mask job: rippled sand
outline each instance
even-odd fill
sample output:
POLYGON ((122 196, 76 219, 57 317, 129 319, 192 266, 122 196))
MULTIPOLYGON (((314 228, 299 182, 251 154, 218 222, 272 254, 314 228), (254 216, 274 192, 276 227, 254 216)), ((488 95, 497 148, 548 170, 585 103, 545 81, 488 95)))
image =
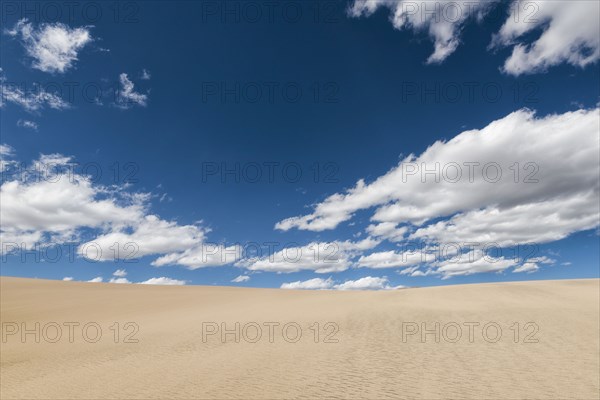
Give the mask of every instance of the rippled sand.
POLYGON ((217 287, 176 287, 65 282, 2 277, 0 281, 2 326, 0 398, 114 399, 181 398, 189 399, 386 398, 474 398, 598 399, 600 395, 599 280, 546 281, 419 288, 381 292, 298 291, 217 287), (221 337, 222 322, 229 331, 221 337), (22 338, 23 327, 31 331, 22 338), (422 327, 430 331, 422 338, 422 327))

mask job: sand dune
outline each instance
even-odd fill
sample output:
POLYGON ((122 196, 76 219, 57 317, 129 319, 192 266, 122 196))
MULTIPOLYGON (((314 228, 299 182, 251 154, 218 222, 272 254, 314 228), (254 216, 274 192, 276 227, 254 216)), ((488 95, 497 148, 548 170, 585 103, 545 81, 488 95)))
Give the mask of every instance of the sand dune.
POLYGON ((600 397, 599 280, 547 281, 467 285, 374 292, 296 291, 218 287, 177 287, 63 282, 2 277, 1 282, 1 318, 2 326, 0 398, 5 399, 21 398, 84 399, 117 398, 121 399, 174 398, 180 399, 395 398, 521 398, 552 399, 563 398, 596 399, 600 397))

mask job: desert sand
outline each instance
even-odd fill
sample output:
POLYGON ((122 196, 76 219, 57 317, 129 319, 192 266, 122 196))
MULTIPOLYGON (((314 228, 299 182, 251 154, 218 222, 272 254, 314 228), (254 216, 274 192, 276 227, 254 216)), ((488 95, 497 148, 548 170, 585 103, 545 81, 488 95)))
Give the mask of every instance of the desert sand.
POLYGON ((304 291, 194 286, 179 287, 68 282, 1 277, 1 317, 2 327, 0 397, 4 399, 139 399, 158 398, 191 399, 392 398, 597 399, 600 395, 599 293, 600 283, 598 279, 462 285, 372 292, 304 291))

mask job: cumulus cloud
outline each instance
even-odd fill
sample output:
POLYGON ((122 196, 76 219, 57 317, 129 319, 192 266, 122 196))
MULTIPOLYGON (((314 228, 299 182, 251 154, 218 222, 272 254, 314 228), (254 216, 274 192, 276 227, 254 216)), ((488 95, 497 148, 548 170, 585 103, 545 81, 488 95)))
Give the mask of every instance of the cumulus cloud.
POLYGON ((447 279, 454 276, 459 276, 470 275, 478 273, 493 272, 501 272, 507 269, 518 265, 518 260, 501 257, 492 257, 487 254, 481 249, 476 249, 466 254, 461 254, 460 256, 441 261, 434 264, 433 273, 442 275, 442 279, 447 279))
MULTIPOLYGON (((597 62, 600 55, 600 18, 600 3, 596 1, 580 0, 567 1, 537 0, 526 1, 513 0, 510 6, 510 12, 499 32, 493 36, 490 48, 512 47, 512 55, 504 62, 503 71, 509 74, 518 75, 545 71, 549 67, 565 63, 581 67, 597 62), (528 37, 540 30, 541 34, 527 43, 528 37)), ((427 0, 418 2, 409 0, 354 0, 348 12, 351 17, 368 17, 380 9, 389 9, 391 23, 397 30, 409 30, 415 33, 426 32, 434 43, 434 50, 427 60, 429 64, 442 62, 454 52, 460 44, 460 34, 467 23, 485 20, 491 10, 503 3, 498 0, 482 0, 458 2, 453 0, 427 0)))
POLYGON ((459 2, 452 0, 428 0, 419 2, 404 0, 355 0, 349 9, 349 15, 353 17, 370 16, 380 8, 386 8, 390 10, 390 19, 393 27, 399 30, 411 30, 416 33, 426 32, 434 43, 434 50, 427 60, 429 64, 442 62, 456 50, 460 43, 460 32, 467 21, 473 19, 481 19, 489 10, 494 1, 484 0, 478 0, 466 2, 459 2))
POLYGON ((133 283, 126 278, 111 278, 109 281, 109 283, 124 284, 130 284, 133 283))
POLYGON ((539 269, 538 265, 535 263, 527 262, 518 267, 513 270, 513 273, 518 273, 522 272, 531 273, 538 271, 539 269))
POLYGON ((327 273, 343 271, 347 269, 353 264, 352 259, 365 250, 371 249, 377 245, 379 241, 369 238, 358 242, 345 241, 325 242, 313 242, 307 245, 298 247, 288 247, 267 256, 256 259, 245 259, 235 265, 243 267, 253 271, 261 271, 283 273, 289 273, 304 270, 311 270, 317 273, 327 273))
POLYGON ((492 47, 512 46, 512 53, 503 66, 503 70, 508 74, 517 75, 544 71, 553 66, 564 63, 579 67, 584 67, 592 63, 597 62, 600 56, 600 17, 600 2, 583 0, 563 1, 541 0, 537 1, 514 1, 511 14, 497 34, 493 38, 492 47), (524 39, 537 30, 542 30, 541 35, 528 44, 524 39))
POLYGON ((36 122, 32 121, 19 119, 17 122, 17 126, 29 129, 36 131, 38 130, 38 125, 36 122))
POLYGON ((143 206, 138 201, 134 201, 127 205, 121 204, 117 198, 99 198, 102 190, 94 187, 88 180, 78 180, 77 183, 71 182, 64 177, 56 182, 43 181, 33 182, 20 182, 16 180, 2 183, 0 190, 0 197, 2 204, 0 213, 3 223, 1 231, 2 241, 19 243, 26 242, 27 248, 31 248, 33 238, 37 243, 45 237, 50 242, 61 237, 65 242, 70 238, 75 238, 77 230, 84 227, 99 228, 107 228, 112 225, 118 226, 123 223, 134 223, 138 218, 143 206))
POLYGON ((238 283, 246 282, 250 280, 250 276, 244 275, 240 275, 238 276, 232 280, 231 281, 231 282, 238 283))
MULTIPOLYGON (((114 276, 109 281, 109 283, 124 284, 130 284, 134 283, 148 285, 185 285, 186 281, 182 280, 178 280, 166 277, 159 277, 151 278, 147 280, 140 282, 132 282, 125 278, 126 272, 123 270, 118 270, 113 274, 114 276), (118 274, 121 272, 123 274, 118 274)), ((103 277, 97 277, 87 281, 93 283, 98 283, 103 282, 103 277)))
POLYGON ((77 60, 79 51, 87 44, 91 42, 92 38, 88 27, 83 27, 73 28, 61 23, 44 23, 36 27, 26 19, 21 19, 12 29, 4 31, 10 36, 20 38, 28 56, 33 59, 32 67, 44 72, 55 73, 63 73, 72 68, 74 64, 77 60))
POLYGON ((522 272, 531 273, 538 271, 540 268, 539 264, 551 264, 549 265, 555 264, 556 260, 543 256, 541 257, 537 257, 528 259, 525 263, 515 268, 512 272, 514 273, 518 273, 522 272))
POLYGON ((200 244, 205 237, 205 232, 201 227, 194 225, 180 225, 175 222, 162 220, 157 215, 145 215, 136 220, 133 225, 124 225, 83 244, 79 246, 79 253, 85 256, 89 249, 89 256, 97 261, 105 261, 117 259, 132 259, 154 254, 161 254, 185 250, 200 244), (119 250, 115 252, 114 243, 119 243, 119 250))
MULTIPOLYGON (((437 141, 420 155, 410 155, 389 172, 369 183, 362 180, 346 192, 334 194, 315 206, 312 213, 280 221, 275 228, 285 230, 295 228, 313 231, 332 229, 351 219, 358 210, 374 209, 367 231, 369 235, 401 244, 415 242, 427 244, 425 251, 383 251, 361 256, 356 263, 359 267, 376 268, 413 267, 430 262, 428 271, 415 268, 405 271, 413 276, 436 274, 446 277, 481 272, 503 271, 514 266, 518 272, 535 270, 534 263, 523 267, 523 261, 497 259, 492 262, 482 254, 470 261, 445 260, 438 256, 432 265, 431 251, 446 244, 472 244, 480 250, 488 243, 502 248, 531 243, 547 243, 562 239, 576 232, 594 229, 600 225, 600 152, 599 109, 592 109, 538 117, 531 110, 519 110, 480 129, 463 132, 449 141, 437 141)), ((350 263, 346 260, 338 270, 344 270, 350 263)))
POLYGON ((414 250, 405 250, 400 252, 392 251, 387 251, 375 252, 365 256, 361 256, 357 262, 358 266, 376 269, 388 268, 407 267, 434 261, 436 258, 436 253, 431 249, 416 249, 414 250))
MULTIPOLYGON (((241 251, 238 246, 215 246, 205 243, 208 230, 198 224, 184 225, 162 219, 148 212, 150 195, 142 193, 130 193, 125 186, 106 187, 92 182, 92 177, 75 172, 71 158, 59 154, 43 155, 29 166, 13 174, 5 173, 0 190, 0 217, 2 221, 0 232, 1 252, 15 251, 15 247, 31 249, 38 245, 66 243, 79 243, 77 251, 80 256, 94 261, 127 260, 152 255, 161 256, 151 264, 157 266, 175 264, 194 269, 203 266, 215 266, 236 262, 240 257, 241 251), (93 239, 84 241, 80 238, 84 232, 93 239)), ((4 145, 0 148, 2 159, 13 154, 12 147, 4 145)), ((117 270, 115 276, 124 277, 125 271, 117 270)), ((3 168, 14 168, 12 164, 2 162, 3 168)))
MULTIPOLYGON (((372 220, 390 227, 400 223, 415 231, 408 238, 428 239, 436 242, 492 241, 507 245, 526 242, 548 242, 563 238, 574 232, 593 228, 598 225, 599 186, 597 178, 600 174, 599 151, 599 109, 570 112, 538 118, 530 110, 520 110, 490 124, 482 129, 463 132, 448 142, 438 141, 419 156, 410 155, 396 167, 369 184, 361 180, 348 192, 335 194, 315 206, 314 212, 308 215, 290 218, 277 223, 276 228, 283 230, 295 228, 314 231, 332 229, 342 222, 351 219, 356 211, 376 207, 372 220), (428 221, 444 217, 451 219, 427 225, 428 221)), ((377 230, 372 227, 371 232, 377 234, 377 230)))
POLYGON ((153 266, 159 267, 167 265, 180 265, 192 270, 200 268, 220 266, 224 265, 231 264, 241 259, 243 251, 241 246, 235 245, 230 246, 207 243, 200 243, 193 247, 189 248, 182 252, 175 252, 167 254, 152 262, 153 266))
POLYGON ((124 109, 128 109, 135 105, 138 105, 144 107, 147 105, 147 94, 135 92, 133 83, 128 77, 127 73, 122 73, 119 77, 121 88, 117 94, 117 99, 116 103, 118 107, 124 109))
POLYGON ((334 281, 330 278, 326 279, 318 278, 315 278, 304 281, 299 281, 284 283, 279 287, 282 289, 288 289, 297 290, 302 289, 311 290, 326 289, 330 289, 334 286, 334 281))
POLYGON ((157 278, 152 278, 142 282, 139 282, 139 284, 158 285, 185 285, 186 281, 182 280, 178 280, 166 277, 159 277, 157 278))
MULTIPOLYGON (((507 251, 512 257, 503 256, 499 248, 494 248, 501 254, 491 255, 492 251, 484 246, 472 246, 466 249, 455 248, 455 251, 438 251, 441 249, 429 248, 412 251, 397 252, 393 251, 379 252, 361 257, 358 262, 358 266, 376 269, 401 267, 399 274, 414 277, 435 275, 445 279, 455 276, 461 276, 479 273, 494 272, 499 273, 514 267, 513 272, 534 272, 538 270, 540 264, 552 264, 556 261, 545 256, 537 257, 527 257, 519 258, 516 252, 507 251)), ((521 250, 537 251, 535 246, 521 250)))
POLYGON ((64 276, 63 281, 72 281, 75 279, 72 277, 65 277, 64 276))
POLYGON ((48 172, 69 167, 70 158, 58 155, 42 156, 23 173, 11 180, 3 181, 0 187, 0 200, 2 204, 0 215, 2 222, 0 236, 3 242, 25 243, 29 248, 44 237, 49 240, 61 238, 66 241, 76 236, 76 231, 82 227, 105 229, 114 226, 134 223, 140 219, 145 207, 143 203, 144 197, 124 195, 101 186, 95 186, 89 177, 64 171, 51 174, 48 172))
POLYGON ((386 290, 402 288, 405 286, 390 286, 387 277, 374 277, 368 276, 354 280, 348 280, 337 285, 332 278, 325 279, 319 278, 315 278, 304 281, 299 281, 284 283, 280 286, 281 289, 306 290, 378 290, 386 290))
POLYGON ((399 285, 394 287, 389 285, 389 280, 385 277, 374 277, 369 276, 354 280, 349 280, 341 284, 333 286, 336 290, 387 290, 403 288, 404 286, 399 285))
POLYGON ((113 276, 119 277, 123 277, 127 276, 127 274, 126 270, 122 269, 117 269, 117 270, 113 272, 113 276))
POLYGON ((405 226, 399 227, 397 223, 391 222, 381 222, 383 223, 374 224, 367 226, 367 233, 375 237, 389 240, 393 242, 398 242, 403 240, 409 229, 405 226))

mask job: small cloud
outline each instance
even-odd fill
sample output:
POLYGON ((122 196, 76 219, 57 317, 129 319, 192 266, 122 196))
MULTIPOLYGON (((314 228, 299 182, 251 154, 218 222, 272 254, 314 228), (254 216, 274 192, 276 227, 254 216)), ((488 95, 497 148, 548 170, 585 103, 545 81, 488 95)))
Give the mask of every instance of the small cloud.
POLYGON ((14 153, 14 147, 13 149, 10 145, 4 144, 0 144, 0 156, 12 156, 14 153))
POLYGON ((149 80, 151 79, 151 75, 149 71, 145 69, 143 69, 141 77, 142 80, 149 80))
POLYGON ((539 266, 535 263, 531 262, 527 262, 522 265, 518 267, 513 270, 513 273, 520 273, 522 272, 531 273, 535 272, 539 270, 539 266))
POLYGON ((129 109, 134 105, 138 105, 144 107, 147 105, 147 94, 144 94, 135 92, 133 83, 128 77, 127 73, 122 73, 119 77, 120 83, 122 88, 118 91, 116 104, 120 108, 125 109, 129 109))
POLYGON ((103 282, 103 278, 99 276, 100 277, 97 277, 87 281, 87 282, 94 283, 98 283, 103 282))
POLYGON ((64 276, 63 281, 73 281, 74 278, 72 277, 65 277, 64 276))
POLYGON ((139 282, 139 284, 158 285, 185 285, 186 281, 182 280, 178 280, 166 277, 159 277, 157 278, 152 278, 142 282, 139 282))
POLYGON ((374 277, 369 276, 354 280, 350 280, 338 285, 335 285, 334 288, 338 290, 387 290, 403 288, 405 287, 400 285, 394 287, 389 285, 389 280, 385 277, 374 277))
POLYGON ((126 284, 130 284, 131 282, 126 278, 111 278, 109 282, 109 283, 126 284))
POLYGON ((334 284, 333 280, 330 278, 326 279, 318 278, 314 278, 304 281, 299 281, 284 283, 280 286, 281 289, 306 290, 318 290, 331 289, 334 284))
POLYGON ((238 283, 246 282, 250 280, 250 277, 246 275, 241 275, 231 280, 231 282, 238 283))
POLYGON ((19 119, 17 122, 17 126, 20 127, 30 129, 37 131, 38 129, 38 125, 36 122, 32 121, 19 119))
POLYGON ((113 271, 113 276, 120 277, 125 277, 127 274, 126 270, 122 269, 117 269, 114 273, 113 271))
POLYGON ((73 28, 61 23, 44 23, 35 28, 26 18, 18 21, 16 25, 10 30, 5 30, 6 34, 13 37, 19 37, 27 55, 33 59, 32 67, 41 71, 51 73, 63 73, 72 68, 78 58, 78 53, 84 46, 92 41, 92 38, 88 27, 73 28))

